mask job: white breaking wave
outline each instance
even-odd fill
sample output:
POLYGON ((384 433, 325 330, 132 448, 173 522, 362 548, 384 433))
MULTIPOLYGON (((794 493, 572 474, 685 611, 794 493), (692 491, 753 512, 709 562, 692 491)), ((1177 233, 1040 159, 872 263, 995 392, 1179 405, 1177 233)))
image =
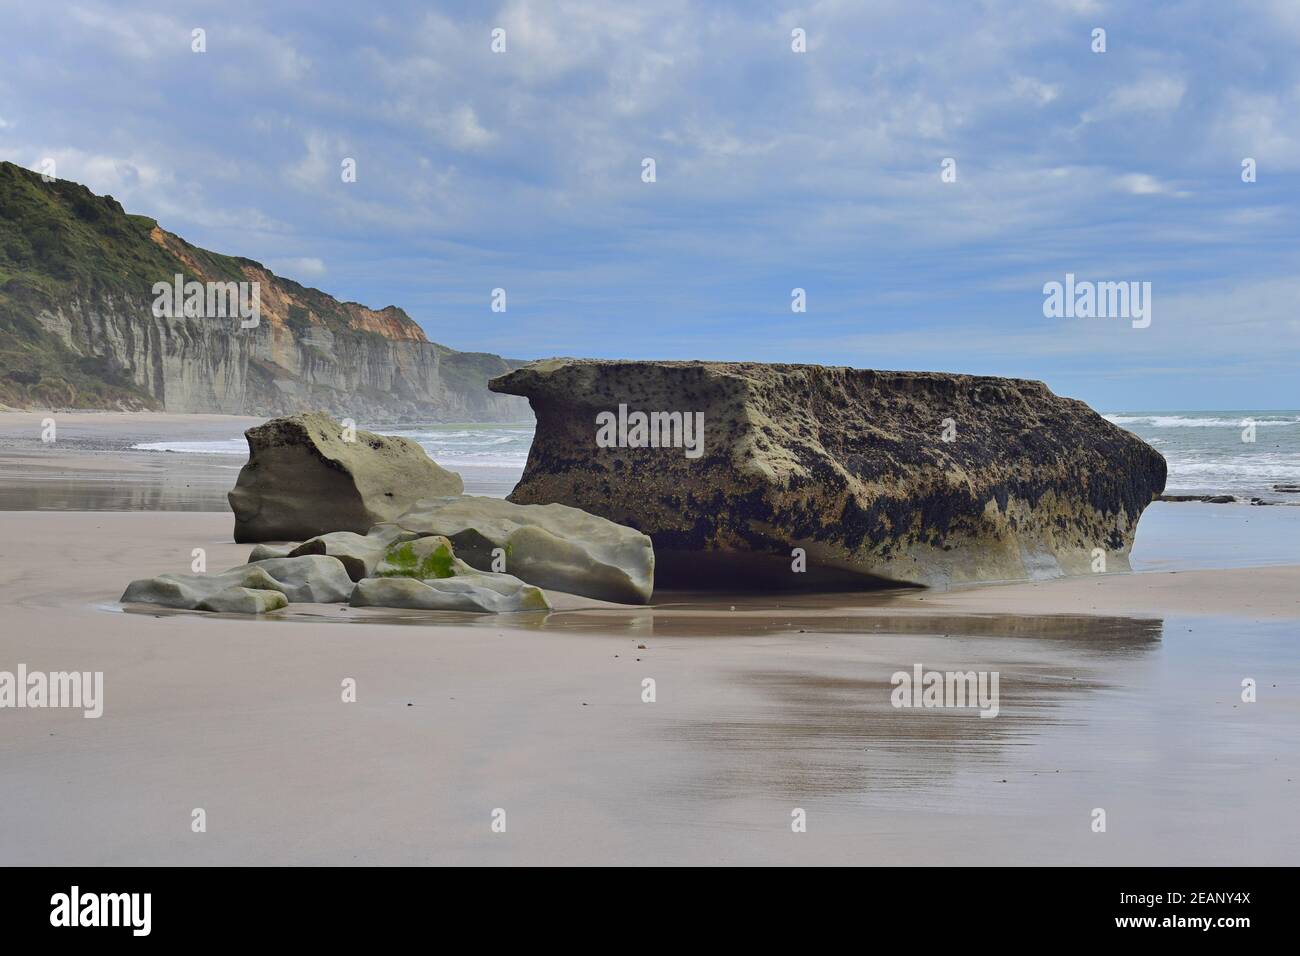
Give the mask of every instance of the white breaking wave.
POLYGON ((1253 421, 1257 427, 1300 425, 1300 417, 1289 416, 1259 417, 1242 416, 1241 418, 1198 417, 1171 415, 1129 416, 1109 414, 1102 416, 1107 420, 1118 425, 1136 425, 1157 428, 1190 427, 1223 427, 1242 428, 1249 421, 1253 421))
MULTIPOLYGON (((452 468, 501 468, 522 471, 526 464, 533 433, 533 427, 496 427, 468 428, 461 426, 447 430, 425 427, 410 429, 377 429, 380 433, 396 435, 416 441, 438 464, 452 468)), ((162 441, 136 443, 131 448, 141 451, 240 456, 247 456, 247 443, 243 437, 201 441, 162 441)))
POLYGON ((209 441, 182 441, 137 443, 131 446, 133 450, 203 454, 214 454, 247 455, 248 449, 246 441, 240 438, 236 439, 209 441))
POLYGON ((1190 455, 1168 456, 1169 471, 1166 492, 1198 491, 1268 494, 1274 485, 1300 483, 1300 459, 1293 455, 1273 455, 1264 453, 1253 458, 1245 455, 1215 458, 1190 455))
POLYGON ((1273 491, 1274 486, 1300 483, 1300 415, 1293 409, 1228 409, 1158 413, 1127 412, 1104 415, 1109 421, 1132 432, 1159 448, 1168 463, 1167 492, 1231 493, 1241 497, 1261 496, 1273 500, 1291 500, 1287 494, 1273 491), (1247 429, 1246 423, 1254 423, 1254 430, 1247 429))
POLYGON ((459 468, 490 467, 508 468, 522 472, 527 462, 527 456, 494 456, 483 454, 484 455, 465 456, 431 455, 439 465, 453 469, 459 468))
POLYGON ((496 444, 518 441, 522 438, 532 439, 533 429, 491 429, 493 430, 444 432, 436 431, 410 431, 394 430, 382 433, 404 437, 421 442, 454 442, 461 441, 477 444, 496 444))

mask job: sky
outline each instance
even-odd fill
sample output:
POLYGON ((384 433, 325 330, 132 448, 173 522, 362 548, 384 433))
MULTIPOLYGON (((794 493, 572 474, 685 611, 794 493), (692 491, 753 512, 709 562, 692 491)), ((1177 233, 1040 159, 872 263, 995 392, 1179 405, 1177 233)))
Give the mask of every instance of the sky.
POLYGON ((671 0, 441 3, 49 2, 0 2, 0 157, 31 168, 53 158, 58 177, 83 183, 203 247, 249 258, 342 299, 404 308, 435 342, 531 359, 554 355, 796 362, 1030 377, 1106 411, 1300 408, 1300 2, 985 0, 781 3, 671 0), (1044 284, 1077 281, 1151 283, 1151 322, 1044 315, 1044 284), (792 311, 793 289, 805 289, 806 312, 792 311), (505 312, 492 311, 493 289, 505 289, 505 312), (1255 182, 1243 182, 1244 159, 1255 160, 1255 182))

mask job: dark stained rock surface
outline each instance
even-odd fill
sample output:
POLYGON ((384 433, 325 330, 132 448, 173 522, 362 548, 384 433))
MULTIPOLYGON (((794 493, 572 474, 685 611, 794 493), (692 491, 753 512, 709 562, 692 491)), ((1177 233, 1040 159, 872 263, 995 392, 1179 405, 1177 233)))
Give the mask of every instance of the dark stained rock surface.
POLYGON ((1166 465, 1160 453, 1075 400, 1056 396, 1041 382, 940 373, 879 371, 803 365, 553 359, 532 364, 491 381, 492 390, 528 397, 539 422, 525 472, 509 500, 526 504, 561 502, 642 531, 652 537, 660 585, 818 586, 891 582, 931 585, 1046 577, 1097 570, 1099 555, 1107 571, 1125 570, 1138 517, 1165 485, 1166 465), (704 414, 704 446, 698 458, 679 447, 597 447, 598 416, 620 410, 704 414), (793 572, 795 548, 806 552, 807 572, 793 572))

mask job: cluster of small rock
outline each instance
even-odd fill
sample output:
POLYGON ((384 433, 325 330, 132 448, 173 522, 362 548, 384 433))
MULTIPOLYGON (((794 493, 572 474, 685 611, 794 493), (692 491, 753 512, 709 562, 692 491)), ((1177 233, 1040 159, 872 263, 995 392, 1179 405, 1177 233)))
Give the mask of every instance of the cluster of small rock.
POLYGON ((647 604, 654 584, 654 554, 650 539, 640 532, 561 504, 521 505, 498 499, 443 493, 460 479, 434 465, 417 445, 360 431, 342 442, 343 427, 320 413, 276 420, 249 431, 250 457, 230 498, 236 517, 235 540, 258 541, 245 565, 210 574, 167 574, 131 582, 121 601, 207 611, 260 614, 300 602, 492 613, 546 610, 551 606, 543 588, 610 601, 647 604), (266 544, 301 537, 301 543, 266 544))
POLYGON ((483 612, 506 612, 549 609, 549 602, 542 590, 510 574, 478 571, 455 556, 450 540, 440 535, 421 536, 392 527, 378 527, 368 535, 345 532, 328 533, 299 544, 280 547, 256 546, 247 564, 216 574, 167 574, 130 583, 122 598, 123 602, 156 604, 175 608, 238 613, 266 613, 299 602, 483 612))

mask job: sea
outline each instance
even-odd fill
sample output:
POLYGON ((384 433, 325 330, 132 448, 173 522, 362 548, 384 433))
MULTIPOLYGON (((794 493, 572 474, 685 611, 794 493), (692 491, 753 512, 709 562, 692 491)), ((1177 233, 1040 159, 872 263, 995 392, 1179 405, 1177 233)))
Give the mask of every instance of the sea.
POLYGON ((1300 494, 1277 491, 1277 485, 1300 485, 1300 410, 1215 410, 1207 411, 1129 411, 1104 414, 1109 421, 1137 435, 1158 450, 1168 460, 1167 494, 1231 495, 1248 501, 1253 498, 1274 502, 1300 502, 1300 494))
MULTIPOLYGON (((1164 455, 1170 467, 1166 494, 1232 495, 1242 499, 1300 503, 1300 494, 1277 491, 1277 486, 1300 485, 1300 410, 1214 410, 1206 411, 1122 411, 1104 414, 1106 419, 1145 440, 1164 455)), ((415 424, 372 427, 377 432, 404 436, 419 443, 437 463, 463 474, 468 493, 505 496, 522 474, 535 429, 531 422, 495 424, 415 424)), ((248 453, 245 438, 237 434, 227 438, 202 441, 155 441, 134 444, 137 450, 220 454, 243 457, 248 453)))
MULTIPOLYGON (((416 442, 440 465, 461 474, 468 494, 506 497, 522 475, 535 429, 533 422, 512 423, 364 425, 358 426, 381 434, 405 437, 416 442)), ((136 443, 132 446, 135 450, 226 455, 247 459, 248 445, 244 437, 237 433, 233 437, 194 441, 169 440, 136 443)))

